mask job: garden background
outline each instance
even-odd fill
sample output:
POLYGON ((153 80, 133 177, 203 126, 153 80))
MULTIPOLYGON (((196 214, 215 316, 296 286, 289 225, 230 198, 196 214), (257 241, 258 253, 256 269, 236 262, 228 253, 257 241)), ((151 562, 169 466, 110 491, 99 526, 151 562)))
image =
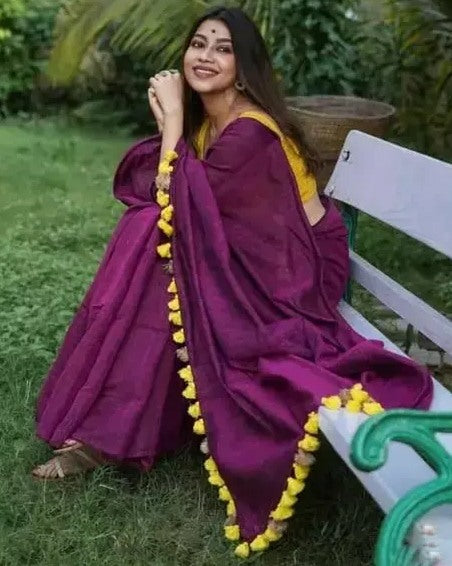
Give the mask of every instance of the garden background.
MULTIPOLYGON (((0 0, 0 475, 0 566, 40 565, 225 566, 236 563, 220 530, 224 515, 205 479, 200 456, 192 448, 161 464, 151 473, 140 477, 126 471, 108 469, 63 483, 36 484, 28 475, 33 465, 47 457, 49 451, 33 438, 35 396, 75 311, 92 277, 123 207, 111 197, 111 181, 116 163, 133 139, 156 131, 147 106, 147 78, 162 68, 177 65, 181 37, 194 17, 212 3, 204 0, 0 0)), ((280 79, 288 95, 351 94, 387 101, 398 108, 389 139, 446 161, 452 158, 452 3, 448 0, 245 0, 239 3, 255 18, 267 40, 280 79)), ((326 444, 285 539, 262 557, 251 560, 267 566, 369 565, 382 514, 326 444)), ((358 251, 448 316, 452 316, 452 262, 363 215, 358 230, 358 251)), ((397 320, 360 290, 355 288, 355 302, 373 320, 402 345, 407 335, 397 320)), ((413 350, 450 387, 452 369, 428 343, 415 333, 413 350)))

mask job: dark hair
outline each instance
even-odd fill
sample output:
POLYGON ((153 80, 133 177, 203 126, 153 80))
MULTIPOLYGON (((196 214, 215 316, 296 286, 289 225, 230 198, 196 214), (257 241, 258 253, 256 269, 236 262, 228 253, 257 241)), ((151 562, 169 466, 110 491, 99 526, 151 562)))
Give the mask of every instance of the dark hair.
MULTIPOLYGON (((316 152, 308 145, 302 128, 296 117, 287 107, 282 93, 278 85, 266 45, 257 27, 247 14, 238 8, 217 7, 208 11, 194 23, 185 42, 184 53, 188 48, 195 32, 205 20, 214 19, 222 21, 229 29, 236 59, 237 73, 237 78, 245 87, 244 93, 250 100, 273 118, 283 133, 291 138, 296 144, 306 163, 309 172, 315 174, 319 166, 319 161, 316 152)), ((203 105, 199 94, 192 89, 185 79, 184 82, 185 93, 184 100, 184 137, 194 147, 194 139, 205 117, 203 105)))

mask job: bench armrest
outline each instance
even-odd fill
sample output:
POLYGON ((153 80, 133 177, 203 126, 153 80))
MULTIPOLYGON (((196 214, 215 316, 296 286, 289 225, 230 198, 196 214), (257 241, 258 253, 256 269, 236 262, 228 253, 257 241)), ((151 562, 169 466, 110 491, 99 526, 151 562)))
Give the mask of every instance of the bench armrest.
POLYGON ((386 517, 381 529, 376 549, 375 562, 377 566, 408 566, 416 563, 416 548, 408 547, 405 542, 416 522, 432 509, 447 503, 452 503, 452 456, 435 437, 435 433, 452 433, 452 413, 441 413, 407 410, 393 410, 370 418, 361 425, 354 437, 351 448, 351 460, 356 467, 364 471, 373 471, 383 466, 387 459, 388 444, 392 441, 402 442, 412 447, 437 474, 437 478, 413 489, 400 499, 386 517))

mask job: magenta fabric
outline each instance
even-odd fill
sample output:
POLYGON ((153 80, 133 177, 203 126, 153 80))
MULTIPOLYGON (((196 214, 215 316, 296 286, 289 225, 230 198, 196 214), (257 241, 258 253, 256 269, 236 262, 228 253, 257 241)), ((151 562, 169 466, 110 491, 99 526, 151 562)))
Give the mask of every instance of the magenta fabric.
MULTIPOLYGON (((428 408, 432 393, 432 382, 427 370, 406 359, 385 350, 380 342, 366 340, 354 332, 335 309, 347 282, 348 266, 347 234, 341 218, 331 202, 326 200, 327 215, 313 228, 309 225, 298 196, 296 185, 277 136, 252 118, 240 118, 228 126, 201 162, 181 139, 170 192, 175 209, 174 264, 191 363, 207 431, 209 449, 233 497, 243 538, 249 541, 265 530, 270 512, 277 506, 289 474, 308 413, 318 408, 322 397, 359 383, 387 408, 399 407, 428 408)), ((169 276, 155 250, 163 240, 156 225, 160 210, 153 200, 153 184, 160 148, 160 138, 151 138, 132 147, 122 161, 115 176, 114 195, 128 206, 113 235, 94 280, 77 313, 42 390, 38 403, 37 434, 55 447, 68 438, 78 438, 117 460, 136 462, 148 469, 157 457, 184 444, 189 431, 176 358, 167 311, 169 276)))

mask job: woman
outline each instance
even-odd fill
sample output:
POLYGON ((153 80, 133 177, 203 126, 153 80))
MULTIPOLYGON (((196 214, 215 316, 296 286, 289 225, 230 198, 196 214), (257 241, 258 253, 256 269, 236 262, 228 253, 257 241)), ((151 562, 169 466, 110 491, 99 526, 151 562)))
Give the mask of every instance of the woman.
POLYGON ((426 370, 357 335, 335 310, 347 282, 347 235, 339 214, 328 200, 319 198, 315 189, 315 158, 305 143, 300 128, 289 115, 277 87, 265 45, 254 24, 240 10, 219 8, 205 15, 190 32, 184 55, 183 79, 176 71, 163 71, 150 80, 149 101, 162 134, 133 146, 120 163, 114 182, 114 195, 128 206, 113 235, 96 276, 71 325, 38 401, 37 434, 57 450, 55 457, 32 472, 39 478, 59 478, 106 463, 127 462, 148 470, 159 456, 183 446, 192 430, 200 436, 210 483, 219 488, 219 496, 227 505, 226 537, 238 541, 236 555, 245 557, 279 539, 314 460, 312 454, 318 447, 317 409, 321 403, 332 409, 345 405, 349 410, 376 413, 384 407, 428 407, 433 386, 426 370))

